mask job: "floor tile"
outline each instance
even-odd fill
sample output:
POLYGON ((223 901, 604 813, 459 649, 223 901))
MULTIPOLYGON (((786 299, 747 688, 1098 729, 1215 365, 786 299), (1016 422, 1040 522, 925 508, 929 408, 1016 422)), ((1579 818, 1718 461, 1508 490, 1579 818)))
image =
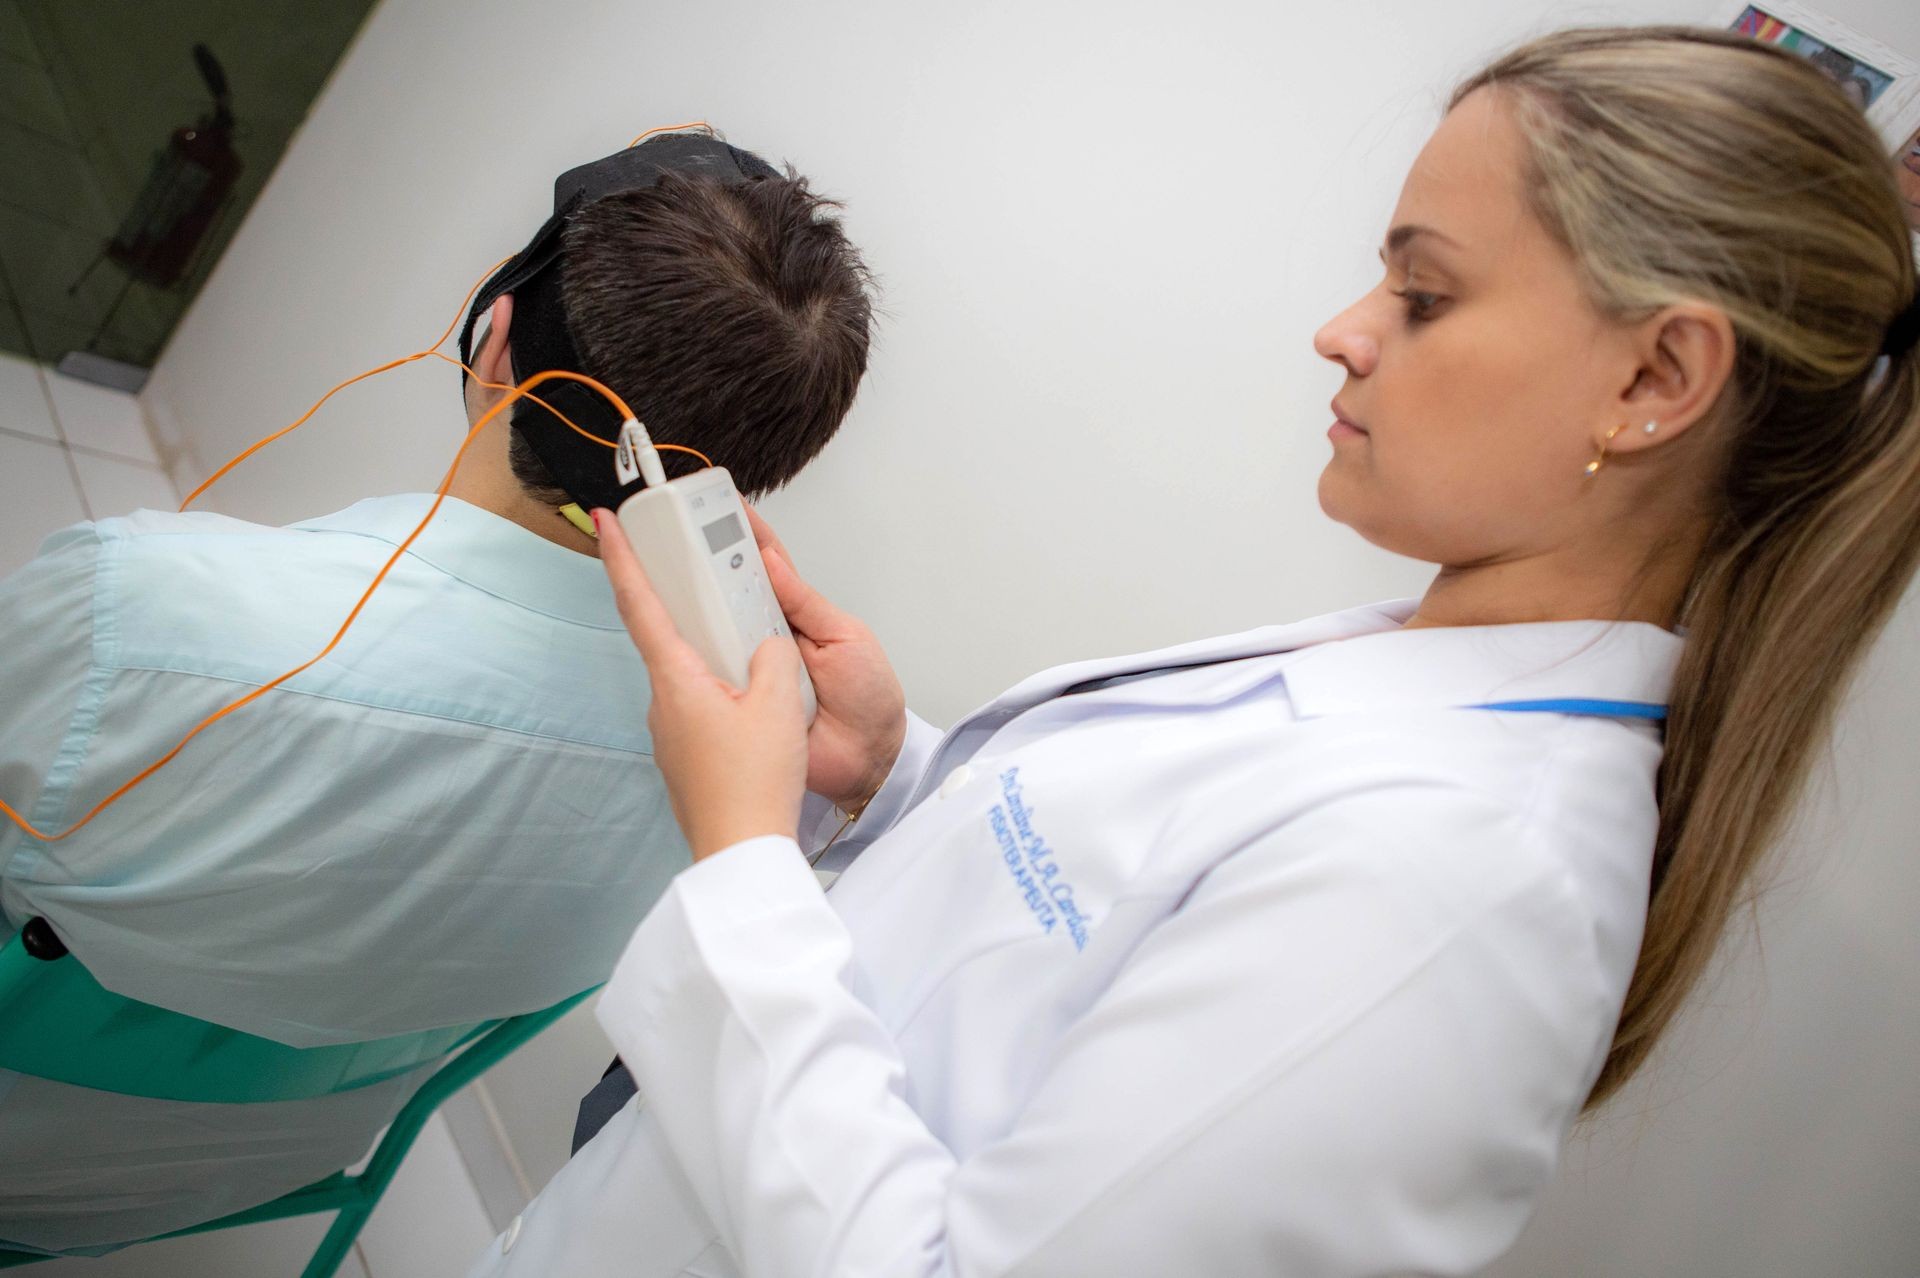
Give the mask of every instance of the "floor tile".
POLYGON ((567 1162, 579 1100, 599 1081, 614 1053, 594 1013, 595 1000, 590 998, 487 1073, 484 1083, 514 1155, 533 1188, 543 1185, 567 1162))
POLYGON ((82 138, 84 156, 93 171, 103 197, 111 209, 132 209, 151 167, 153 146, 151 139, 129 159, 116 144, 110 130, 102 128, 82 138))
POLYGON ((121 265, 102 259, 105 237, 16 208, 0 207, 0 262, 12 293, 24 307, 81 324, 92 330, 110 313, 133 328, 152 329, 150 287, 130 282, 121 265))
POLYGON ((29 311, 22 307, 19 317, 24 323, 24 352, 28 357, 50 365, 57 363, 59 357, 69 350, 84 348, 91 336, 90 327, 54 316, 29 311))
POLYGON ((409 1278, 462 1278, 495 1235, 443 1122, 438 1117, 428 1122, 363 1231, 360 1242, 368 1271, 379 1278, 391 1275, 409 1278))
POLYGON ((88 505, 96 518, 128 514, 137 509, 172 510, 179 506, 179 498, 170 482, 160 468, 75 450, 72 460, 88 505))
POLYGON ((8 574, 34 556, 41 541, 50 533, 87 517, 70 471, 66 451, 58 445, 9 435, 0 436, 0 577, 8 574))
POLYGON ((28 176, 30 180, 9 180, 0 191, 0 203, 33 211, 54 220, 90 224, 108 212, 91 171, 78 148, 7 121, 0 121, 0 173, 28 176))
POLYGON ((9 60, 4 75, 0 75, 0 119, 66 143, 77 141, 50 77, 44 69, 9 60))
POLYGON ((0 429, 29 434, 42 438, 58 441, 60 437, 50 414, 39 366, 23 357, 0 353, 0 429))
POLYGON ((79 322, 23 305, 22 311, 27 327, 28 346, 35 357, 51 365, 56 365, 62 355, 70 351, 91 349, 100 355, 148 367, 158 347, 122 331, 117 322, 104 333, 97 333, 97 325, 79 322))
POLYGON ((527 1206, 533 1187, 523 1179, 523 1170, 516 1167, 502 1128, 483 1083, 473 1084, 447 1100, 438 1111, 447 1128, 494 1232, 502 1231, 527 1206))
MULTIPOLYGON (((297 1277, 324 1234, 332 1218, 318 1215, 277 1221, 237 1229, 157 1242, 126 1249, 98 1259, 75 1259, 50 1262, 30 1267, 35 1278, 293 1278, 297 1277)), ((358 1259, 350 1255, 337 1272, 337 1278, 370 1278, 358 1259)))
POLYGON ((67 442, 156 466, 159 460, 136 398, 124 392, 111 390, 53 372, 48 379, 56 420, 67 442))
POLYGON ((0 303, 0 350, 25 358, 31 358, 30 349, 26 336, 26 331, 11 303, 0 303))
MULTIPOLYGON (((28 26, 15 0, 0 0, 0 59, 9 59, 16 63, 32 67, 43 66, 28 26)), ((8 67, 3 72, 10 75, 15 68, 8 67)))

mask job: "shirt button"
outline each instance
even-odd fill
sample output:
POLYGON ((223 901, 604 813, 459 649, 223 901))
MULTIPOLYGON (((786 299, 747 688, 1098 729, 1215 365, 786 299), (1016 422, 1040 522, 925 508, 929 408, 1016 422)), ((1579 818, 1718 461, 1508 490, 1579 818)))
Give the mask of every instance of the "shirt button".
POLYGON ((512 1250, 520 1234, 522 1227, 522 1216, 516 1216, 505 1231, 501 1246, 501 1252, 503 1256, 512 1250))
POLYGON ((949 773, 939 788, 938 797, 942 799, 948 798, 966 785, 972 776, 971 768, 963 764, 949 773))

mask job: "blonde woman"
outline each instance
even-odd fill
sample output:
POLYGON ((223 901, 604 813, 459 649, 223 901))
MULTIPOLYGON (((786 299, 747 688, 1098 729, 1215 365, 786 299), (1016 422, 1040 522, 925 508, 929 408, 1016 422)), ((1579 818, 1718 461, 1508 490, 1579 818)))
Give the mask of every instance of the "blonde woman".
POLYGON ((1694 982, 1827 731, 1837 694, 1912 573, 1920 541, 1920 316, 1908 233, 1887 156, 1853 103, 1803 59, 1721 32, 1655 29, 1564 32, 1518 49, 1466 82, 1408 176, 1383 244, 1383 280, 1318 333, 1317 349, 1346 373, 1319 498, 1327 513, 1381 546, 1440 566, 1423 597, 1035 676, 942 735, 912 719, 871 633, 803 585, 770 532, 761 538, 821 705, 804 729, 792 648, 764 647, 744 693, 715 681, 677 635, 611 522, 601 519, 609 573, 652 676, 657 758, 696 859, 637 931, 599 1011, 642 1093, 581 1152, 475 1270, 490 1275, 1367 1275, 1472 1272, 1510 1245, 1551 1172, 1568 1126, 1635 1072, 1694 982), (864 850, 824 896, 802 857, 842 824, 802 787, 858 815, 844 841, 864 850))

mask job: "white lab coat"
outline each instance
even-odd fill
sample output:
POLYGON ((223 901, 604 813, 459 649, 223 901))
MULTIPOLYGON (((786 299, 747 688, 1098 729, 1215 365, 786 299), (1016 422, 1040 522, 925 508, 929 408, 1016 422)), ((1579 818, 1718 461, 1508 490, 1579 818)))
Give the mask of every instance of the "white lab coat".
POLYGON ((1664 702, 1682 638, 1651 624, 1580 622, 1401 630, 1409 599, 1123 659, 1074 664, 1031 677, 942 736, 915 720, 899 764, 859 825, 865 849, 824 896, 792 840, 752 839, 685 870, 634 935, 598 1011, 642 1093, 572 1161, 478 1263, 475 1275, 943 1278, 1459 1274, 1481 1267, 1519 1232, 1604 1057, 1641 937, 1656 816, 1657 726, 1627 720, 1467 709, 1485 702, 1556 696, 1664 702), (1160 672, 1065 696, 1076 684, 1160 672))

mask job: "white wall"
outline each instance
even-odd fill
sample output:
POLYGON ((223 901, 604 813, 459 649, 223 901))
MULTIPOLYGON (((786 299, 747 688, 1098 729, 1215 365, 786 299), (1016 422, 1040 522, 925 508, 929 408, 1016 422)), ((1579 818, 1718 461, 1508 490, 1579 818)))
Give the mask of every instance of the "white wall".
MULTIPOLYGON (((1420 589, 1426 571, 1377 552, 1319 515, 1313 496, 1337 374, 1310 353, 1312 329, 1375 277, 1374 252, 1402 176, 1453 80, 1505 41, 1573 20, 1704 19, 1715 0, 1600 4, 1359 2, 1303 8, 1250 2, 930 5, 739 0, 668 6, 592 0, 385 0, 344 62, 159 366, 144 399, 191 480, 255 437, 290 420, 333 381, 432 340, 486 265, 517 249, 547 210, 552 174, 615 149, 646 126, 706 116, 741 144, 799 165, 837 196, 886 289, 873 370, 852 418, 824 458, 767 509, 815 581, 877 626, 921 711, 943 722, 1025 673, 1059 659, 1155 645, 1420 589)), ((1910 1085, 1920 993, 1913 936, 1920 909, 1907 762, 1920 748, 1920 622, 1907 610, 1845 723, 1838 786, 1806 823, 1819 850, 1761 913, 1770 960, 1764 981, 1751 946, 1672 1058, 1575 1149, 1548 1206, 1502 1274, 1693 1275, 1913 1274, 1920 1251, 1920 1120, 1910 1085)), ((225 482, 211 506, 276 523, 438 478, 460 434, 452 374, 424 366, 345 392, 312 424, 225 482)), ((590 1081, 604 1047, 576 1020, 532 1072, 504 1075, 499 1094, 532 1096, 559 1074, 590 1081)), ((504 1106, 524 1166, 540 1180, 564 1152, 551 1103, 504 1106)), ((1829 9, 1910 52, 1920 52, 1920 9, 1902 0, 1832 0, 1829 9)))

